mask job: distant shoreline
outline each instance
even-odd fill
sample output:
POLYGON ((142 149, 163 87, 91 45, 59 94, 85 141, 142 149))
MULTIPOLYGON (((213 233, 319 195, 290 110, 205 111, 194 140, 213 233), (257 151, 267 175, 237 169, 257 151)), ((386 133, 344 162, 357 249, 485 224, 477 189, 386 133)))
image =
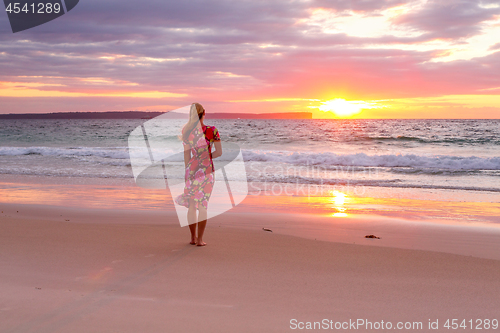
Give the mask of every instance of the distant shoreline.
MULTIPOLYGON (((106 112, 69 112, 47 113, 42 113, 38 114, 34 113, 20 114, 0 114, 0 119, 150 119, 159 116, 165 112, 122 111, 108 111, 106 112)), ((308 112, 295 112, 291 113, 263 113, 259 114, 255 113, 213 113, 207 114, 207 119, 312 119, 312 113, 308 112)))

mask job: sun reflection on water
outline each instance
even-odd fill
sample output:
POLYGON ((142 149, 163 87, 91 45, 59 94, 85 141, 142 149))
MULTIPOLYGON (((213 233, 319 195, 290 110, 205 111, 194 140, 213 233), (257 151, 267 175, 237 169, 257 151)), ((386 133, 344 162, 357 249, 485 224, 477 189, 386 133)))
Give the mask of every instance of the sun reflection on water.
POLYGON ((331 191, 331 196, 329 201, 333 203, 332 207, 337 211, 330 216, 334 217, 348 217, 348 213, 347 215, 346 211, 345 202, 346 204, 347 195, 346 194, 339 191, 331 191))

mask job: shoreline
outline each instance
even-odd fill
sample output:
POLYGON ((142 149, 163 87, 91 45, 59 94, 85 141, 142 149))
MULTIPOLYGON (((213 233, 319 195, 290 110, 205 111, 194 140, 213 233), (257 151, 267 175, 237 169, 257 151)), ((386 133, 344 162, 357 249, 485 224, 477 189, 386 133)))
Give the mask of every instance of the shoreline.
MULTIPOLYGON (((441 192, 380 192, 368 188, 369 197, 357 196, 337 191, 328 195, 306 197, 302 196, 283 196, 249 195, 240 205, 221 215, 209 220, 209 224, 252 230, 272 229, 274 233, 333 242, 350 243, 398 248, 437 251, 500 260, 500 207, 495 200, 474 202, 452 201, 453 193, 441 192), (364 236, 374 234, 382 239, 365 239, 364 236)), ((0 218, 7 217, 67 222, 138 225, 178 225, 174 207, 168 191, 144 189, 136 186, 132 179, 123 180, 109 179, 90 179, 81 184, 81 179, 39 177, 33 176, 15 177, 4 177, 0 189, 0 218)))
MULTIPOLYGON (((363 214, 350 214, 344 217, 336 217, 279 211, 254 213, 246 208, 227 212, 208 220, 208 225, 248 231, 264 232, 263 228, 271 229, 273 234, 277 234, 327 242, 412 250, 429 251, 496 260, 500 260, 500 227, 493 225, 475 224, 463 225, 447 224, 440 220, 413 220, 397 217, 363 214), (366 235, 375 235, 381 239, 364 238, 366 235)), ((22 219, 36 221, 52 221, 70 224, 112 225, 131 226, 165 226, 179 228, 187 237, 189 233, 187 228, 181 228, 175 212, 171 210, 124 210, 118 209, 86 208, 40 205, 12 204, 0 204, 1 219, 22 219)))

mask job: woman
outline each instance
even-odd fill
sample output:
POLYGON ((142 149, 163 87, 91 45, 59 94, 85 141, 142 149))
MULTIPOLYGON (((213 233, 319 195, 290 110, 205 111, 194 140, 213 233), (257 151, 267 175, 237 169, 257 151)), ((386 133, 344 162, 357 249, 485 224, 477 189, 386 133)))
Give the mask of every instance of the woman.
POLYGON ((222 150, 220 138, 218 130, 213 126, 205 126, 203 122, 205 114, 205 110, 201 104, 194 102, 191 106, 189 119, 182 131, 182 139, 184 147, 185 177, 185 184, 184 193, 176 198, 177 203, 188 208, 187 217, 191 234, 191 245, 205 246, 207 244, 203 240, 203 236, 207 220, 207 210, 208 204, 214 183, 214 168, 213 159, 222 155, 222 150), (210 151, 213 143, 215 146, 215 152, 210 151), (196 226, 198 226, 198 234, 196 237, 196 226), (198 219, 197 216, 196 210, 198 210, 198 219))

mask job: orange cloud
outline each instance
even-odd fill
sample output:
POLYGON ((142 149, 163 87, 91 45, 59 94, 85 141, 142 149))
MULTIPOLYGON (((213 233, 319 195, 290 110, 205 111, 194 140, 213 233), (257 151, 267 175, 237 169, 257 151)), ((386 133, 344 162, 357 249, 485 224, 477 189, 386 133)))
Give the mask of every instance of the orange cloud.
POLYGON ((60 90, 52 90, 53 87, 65 87, 61 84, 52 84, 33 82, 0 82, 0 96, 5 97, 19 97, 23 98, 34 97, 119 97, 142 98, 171 98, 186 97, 188 94, 183 94, 160 91, 135 91, 113 90, 104 91, 102 90, 88 91, 72 92, 60 90), (49 88, 46 90, 36 89, 38 88, 49 88))

